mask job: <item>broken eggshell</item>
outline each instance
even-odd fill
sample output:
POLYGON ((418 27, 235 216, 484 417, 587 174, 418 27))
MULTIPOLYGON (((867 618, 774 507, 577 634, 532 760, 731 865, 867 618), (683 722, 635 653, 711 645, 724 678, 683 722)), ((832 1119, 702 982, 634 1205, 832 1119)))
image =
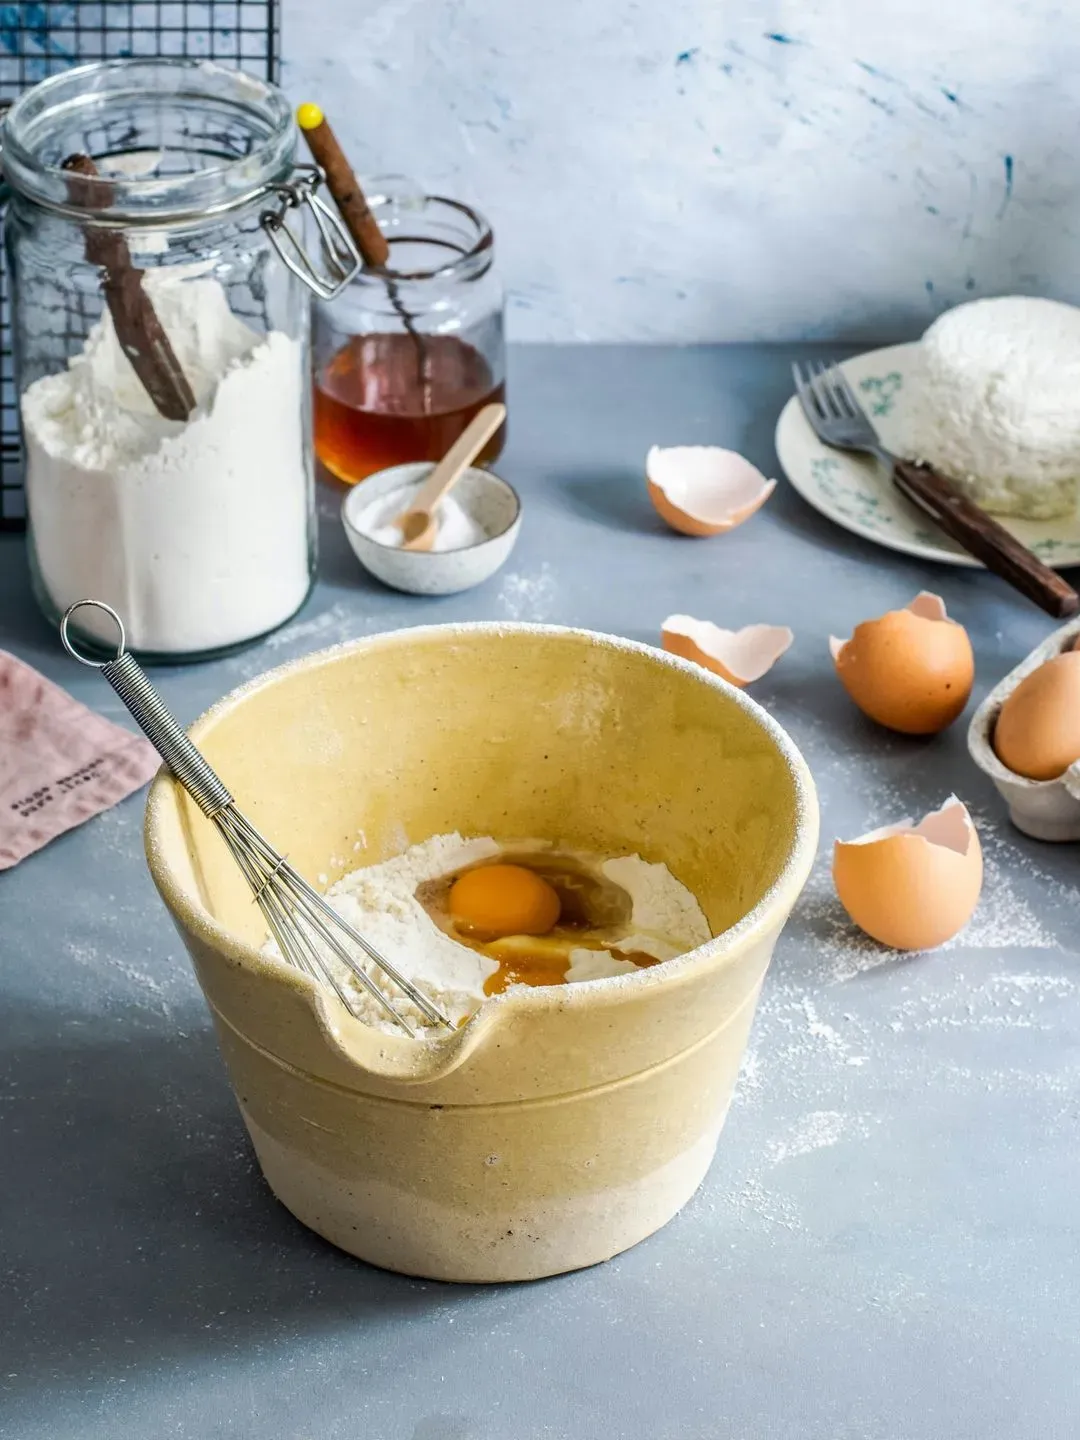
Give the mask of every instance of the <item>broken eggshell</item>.
POLYGON ((930 735, 943 730, 963 712, 974 682, 974 656, 965 628, 949 618, 940 596, 921 591, 907 607, 858 624, 848 641, 830 637, 830 648, 839 678, 851 699, 866 715, 883 726, 909 735, 930 735))
POLYGON ((749 625, 737 631, 723 629, 710 622, 683 615, 672 615, 664 622, 661 629, 662 645, 665 650, 692 661, 740 688, 762 677, 791 645, 794 634, 789 628, 762 624, 749 625))
POLYGON ((713 446, 686 446, 663 448, 653 445, 646 458, 646 474, 650 498, 657 512, 670 527, 683 534, 699 537, 716 535, 733 529, 757 511, 776 488, 776 480, 767 480, 757 468, 737 452, 713 446))
POLYGON ((838 898, 852 921, 872 938, 889 947, 901 950, 928 950, 940 945, 960 932, 973 915, 982 889, 983 867, 979 838, 966 808, 954 795, 938 810, 927 815, 916 825, 909 818, 847 842, 838 840, 834 846, 833 877, 838 898))

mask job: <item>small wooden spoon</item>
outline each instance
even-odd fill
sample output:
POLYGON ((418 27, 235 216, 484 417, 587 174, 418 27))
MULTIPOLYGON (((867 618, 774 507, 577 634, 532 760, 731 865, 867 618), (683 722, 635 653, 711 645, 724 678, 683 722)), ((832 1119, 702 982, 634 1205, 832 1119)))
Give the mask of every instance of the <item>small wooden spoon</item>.
POLYGON ((437 507, 504 421, 507 407, 500 403, 492 403, 480 410, 426 480, 408 507, 394 519, 403 536, 402 549, 414 551, 431 551, 437 532, 436 513, 437 507))

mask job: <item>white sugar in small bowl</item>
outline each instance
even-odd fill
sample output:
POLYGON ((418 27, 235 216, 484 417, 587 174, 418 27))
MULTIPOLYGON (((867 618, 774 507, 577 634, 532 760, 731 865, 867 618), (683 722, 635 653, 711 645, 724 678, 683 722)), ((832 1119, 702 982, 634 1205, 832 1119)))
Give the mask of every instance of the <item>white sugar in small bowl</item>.
POLYGON ((497 572, 512 552, 521 527, 522 509, 518 494, 506 481, 486 470, 471 467, 461 477, 449 495, 475 524, 483 538, 454 550, 408 551, 373 538, 373 532, 387 523, 388 515, 405 509, 434 468, 430 461, 400 465, 375 473, 352 488, 342 503, 342 520, 349 543, 363 566, 375 577, 392 588, 420 595, 447 595, 473 588, 497 572), (392 495, 400 502, 396 507, 389 506, 392 495))

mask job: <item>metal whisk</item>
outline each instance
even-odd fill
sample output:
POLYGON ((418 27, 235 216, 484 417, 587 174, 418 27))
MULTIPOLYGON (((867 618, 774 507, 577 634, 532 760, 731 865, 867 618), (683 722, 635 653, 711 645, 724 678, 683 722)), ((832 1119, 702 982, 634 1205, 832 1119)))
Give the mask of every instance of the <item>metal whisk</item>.
POLYGON ((74 659, 102 673, 164 761, 166 767, 218 829, 246 879, 284 959, 318 983, 331 988, 351 1014, 363 1018, 356 1001, 321 955, 319 942, 326 946, 398 1025, 411 1035, 416 1033, 356 957, 355 950, 362 951, 429 1020, 453 1030, 453 1024, 435 1004, 352 928, 257 831, 235 804, 232 795, 166 707, 140 665, 126 649, 126 637, 121 617, 103 601, 81 600, 68 608, 59 627, 64 647, 74 659), (77 610, 96 609, 112 619, 119 636, 116 656, 105 663, 81 652, 71 640, 70 623, 77 610))

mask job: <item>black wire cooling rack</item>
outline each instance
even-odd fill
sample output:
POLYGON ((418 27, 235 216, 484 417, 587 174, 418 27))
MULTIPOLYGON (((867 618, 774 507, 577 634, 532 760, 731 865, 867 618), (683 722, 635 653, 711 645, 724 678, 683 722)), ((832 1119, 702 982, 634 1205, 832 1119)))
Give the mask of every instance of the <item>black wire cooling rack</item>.
MULTIPOLYGON (((231 65, 275 82, 279 75, 280 0, 136 0, 132 3, 51 3, 0 4, 0 104, 10 102, 33 84, 72 65, 114 57, 196 57, 231 65)), ((6 264, 0 267, 0 532, 24 529, 25 517, 17 399, 14 383, 6 264)))

